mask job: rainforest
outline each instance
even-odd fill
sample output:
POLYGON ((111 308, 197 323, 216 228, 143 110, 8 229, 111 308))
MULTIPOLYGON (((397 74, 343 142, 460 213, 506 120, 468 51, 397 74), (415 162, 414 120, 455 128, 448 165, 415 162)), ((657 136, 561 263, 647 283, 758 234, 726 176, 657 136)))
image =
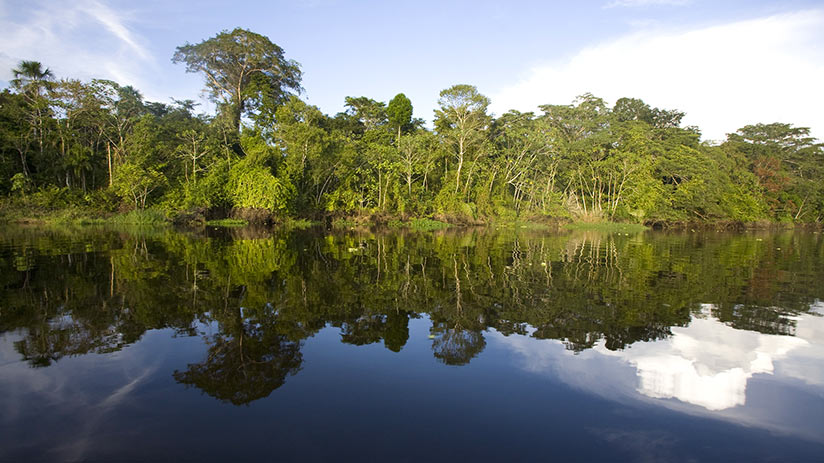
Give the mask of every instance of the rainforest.
POLYGON ((212 223, 442 224, 613 222, 668 226, 709 224, 725 226, 821 224, 824 217, 824 149, 807 128, 780 121, 747 125, 719 141, 702 141, 700 127, 682 125, 683 111, 651 107, 639 98, 620 98, 613 104, 587 92, 571 102, 537 103, 538 113, 510 111, 500 115, 489 113, 490 100, 471 84, 453 84, 439 93, 433 121, 413 117, 413 103, 401 92, 386 103, 364 96, 345 96, 345 111, 329 116, 303 100, 302 67, 267 37, 239 27, 196 43, 180 45, 171 56, 183 71, 201 75, 214 110, 203 114, 193 100, 146 101, 138 89, 106 79, 79 80, 55 75, 44 63, 23 60, 13 71, 14 77, 0 95, 0 217, 5 222, 172 222, 194 225, 212 223))

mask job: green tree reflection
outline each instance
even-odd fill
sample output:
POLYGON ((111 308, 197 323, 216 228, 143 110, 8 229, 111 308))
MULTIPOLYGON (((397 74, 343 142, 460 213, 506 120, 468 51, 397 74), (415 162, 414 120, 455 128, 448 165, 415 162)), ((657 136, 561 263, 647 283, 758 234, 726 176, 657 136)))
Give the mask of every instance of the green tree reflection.
POLYGON ((577 232, 552 234, 515 230, 449 230, 433 233, 345 233, 227 231, 209 235, 161 230, 26 229, 9 227, 0 236, 0 333, 14 333, 17 353, 34 368, 48 366, 67 356, 113 352, 141 339, 147 330, 170 329, 178 336, 204 336, 205 360, 174 371, 174 379, 223 401, 240 404, 266 397, 302 368, 301 344, 324 328, 338 328, 341 342, 357 345, 381 344, 392 352, 400 352, 410 340, 410 319, 428 318, 434 360, 449 365, 466 365, 484 351, 486 330, 562 341, 571 351, 580 352, 601 343, 608 349, 620 350, 634 343, 667 338, 672 327, 689 325, 692 316, 711 306, 712 316, 736 329, 794 336, 796 315, 810 312, 811 304, 824 299, 824 240, 820 234, 795 232, 753 234, 677 233, 606 234, 577 232))
POLYGON ((207 358, 203 362, 189 365, 186 371, 175 371, 173 375, 178 382, 201 389, 204 393, 223 401, 238 405, 245 404, 267 396, 273 391, 284 384, 287 376, 296 374, 301 368, 302 360, 299 343, 290 341, 276 331, 270 324, 272 320, 243 319, 242 310, 238 308, 230 311, 225 317, 220 317, 220 332, 207 338, 208 351, 207 358))

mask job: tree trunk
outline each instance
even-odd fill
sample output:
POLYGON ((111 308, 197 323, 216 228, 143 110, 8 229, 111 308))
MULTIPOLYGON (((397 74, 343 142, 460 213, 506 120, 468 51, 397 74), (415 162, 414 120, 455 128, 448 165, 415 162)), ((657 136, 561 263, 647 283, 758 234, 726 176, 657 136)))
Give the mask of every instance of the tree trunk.
POLYGON ((238 101, 233 105, 232 110, 232 124, 234 129, 236 133, 240 134, 240 125, 242 110, 242 102, 238 101))
POLYGON ((464 142, 463 138, 459 138, 459 147, 458 162, 456 176, 456 186, 455 193, 457 194, 459 190, 460 186, 460 176, 463 162, 464 158, 464 142))
POLYGON ((26 150, 20 149, 18 151, 20 155, 21 162, 23 173, 25 178, 29 178, 29 173, 27 165, 27 161, 25 151, 26 150))
POLYGON ((108 171, 109 187, 112 187, 113 183, 112 161, 111 148, 111 144, 107 142, 107 157, 108 171))

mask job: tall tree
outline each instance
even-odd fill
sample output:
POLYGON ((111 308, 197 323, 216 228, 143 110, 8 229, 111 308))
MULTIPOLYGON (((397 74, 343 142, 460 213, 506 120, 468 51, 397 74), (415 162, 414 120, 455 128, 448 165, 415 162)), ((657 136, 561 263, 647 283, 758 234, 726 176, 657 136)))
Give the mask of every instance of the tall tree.
POLYGON ((457 164, 456 171, 456 184, 455 193, 459 190, 461 172, 468 150, 481 143, 482 134, 490 123, 490 118, 486 112, 490 102, 488 98, 478 92, 475 86, 463 84, 458 84, 440 92, 440 97, 438 102, 440 109, 435 110, 436 120, 436 127, 439 133, 446 135, 454 145, 457 164))
POLYGON ((40 62, 23 60, 19 63, 18 67, 12 70, 14 78, 11 82, 12 86, 19 91, 31 93, 42 94, 43 90, 47 88, 49 82, 53 80, 54 76, 51 70, 47 68, 44 69, 40 62))
POLYGON ((517 111, 509 111, 495 121, 492 128, 493 138, 496 153, 492 160, 489 185, 490 192, 496 181, 500 181, 512 196, 512 205, 519 211, 523 202, 532 208, 539 203, 544 209, 554 190, 558 161, 552 138, 544 120, 536 119, 533 113, 521 113, 517 111))
POLYGON ((7 174, 3 180, 16 176, 22 176, 21 182, 29 184, 29 163, 28 156, 31 146, 31 132, 25 121, 28 115, 26 101, 23 95, 12 93, 6 88, 0 95, 0 163, 8 169, 7 174), (11 162, 12 152, 19 159, 21 170, 17 171, 16 162, 11 162), (12 172, 18 172, 15 176, 12 172))
POLYGON ((610 145, 609 120, 609 109, 602 99, 587 93, 576 98, 572 105, 542 105, 538 107, 545 113, 541 118, 551 132, 554 142, 564 162, 558 168, 567 173, 564 177, 565 189, 570 193, 566 201, 575 215, 592 219, 601 218, 603 194, 606 186, 602 168, 604 162, 609 154, 608 149, 610 145))
POLYGON ((409 130, 412 124, 412 120, 413 108, 411 102, 403 93, 399 93, 389 102, 386 111, 390 126, 397 132, 396 145, 400 140, 402 131, 409 130))
POLYGON ((126 144, 126 138, 137 121, 146 111, 142 96, 139 91, 131 86, 121 86, 115 82, 106 80, 95 80, 96 84, 101 87, 101 92, 104 96, 109 110, 107 124, 109 129, 105 131, 108 140, 107 147, 107 166, 109 178, 109 187, 113 184, 113 170, 116 165, 127 161, 126 144))
POLYGON ((356 122, 360 128, 355 131, 358 136, 373 135, 366 137, 370 139, 379 138, 385 138, 385 130, 387 122, 387 111, 384 103, 363 96, 359 97, 345 97, 346 114, 356 122), (374 133, 379 130, 383 131, 383 134, 374 133))
MULTIPOLYGON (((45 125, 49 112, 48 91, 52 88, 54 76, 51 70, 43 67, 40 62, 23 60, 19 63, 18 67, 12 70, 13 78, 10 82, 13 88, 26 99, 27 106, 26 117, 30 129, 29 133, 33 135, 38 144, 40 157, 43 156, 45 148, 45 125)), ((23 161, 23 173, 27 178, 29 174, 25 160, 23 161)))
POLYGON ((175 63, 185 63, 187 72, 203 74, 206 78, 206 88, 214 101, 220 104, 231 113, 234 129, 239 130, 241 117, 245 114, 253 115, 255 111, 264 108, 273 115, 275 109, 290 92, 300 93, 301 70, 298 62, 284 58, 284 50, 264 36, 241 28, 237 28, 232 31, 222 31, 215 36, 196 44, 186 44, 177 48, 172 60, 175 63))
POLYGON ((52 109, 58 117, 55 126, 55 149, 59 162, 52 162, 48 169, 66 186, 82 186, 85 192, 87 188, 87 175, 94 171, 93 165, 103 144, 107 118, 106 99, 106 86, 101 86, 97 80, 87 83, 71 79, 65 79, 57 82, 52 93, 52 109))
POLYGON ((311 201, 315 207, 319 207, 324 195, 332 185, 336 164, 329 150, 331 141, 328 132, 323 128, 325 117, 317 107, 309 105, 293 95, 287 102, 278 109, 275 136, 275 142, 282 151, 286 174, 291 182, 300 189, 299 207, 307 207, 311 201))
POLYGON ((407 193, 408 199, 412 200, 412 184, 416 174, 424 176, 424 188, 427 171, 432 162, 433 154, 437 149, 437 141, 433 135, 429 132, 423 131, 419 131, 408 135, 403 135, 402 140, 398 147, 400 171, 407 185, 407 193))

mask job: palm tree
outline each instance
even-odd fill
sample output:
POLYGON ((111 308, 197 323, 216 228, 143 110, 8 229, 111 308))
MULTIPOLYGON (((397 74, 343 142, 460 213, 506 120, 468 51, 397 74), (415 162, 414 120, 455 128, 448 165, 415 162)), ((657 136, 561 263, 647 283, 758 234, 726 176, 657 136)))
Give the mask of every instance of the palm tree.
POLYGON ((47 68, 43 69, 41 62, 24 60, 19 63, 17 68, 13 69, 12 72, 14 77, 11 81, 12 86, 18 91, 27 93, 32 92, 39 96, 42 89, 47 87, 54 76, 51 70, 47 68))

